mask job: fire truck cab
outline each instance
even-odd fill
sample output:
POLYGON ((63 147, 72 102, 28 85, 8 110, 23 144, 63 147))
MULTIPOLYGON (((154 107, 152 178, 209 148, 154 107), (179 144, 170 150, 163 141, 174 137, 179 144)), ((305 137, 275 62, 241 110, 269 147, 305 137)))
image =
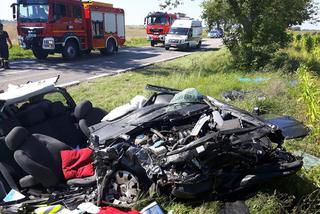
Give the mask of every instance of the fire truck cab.
POLYGON ((32 50, 36 58, 41 59, 45 59, 50 54, 61 53, 64 59, 68 60, 72 60, 81 54, 88 54, 94 49, 100 50, 101 54, 111 54, 124 44, 125 40, 125 27, 124 10, 119 8, 114 8, 112 4, 101 3, 92 1, 83 2, 80 0, 17 0, 17 3, 12 5, 13 9, 13 17, 17 19, 17 27, 19 44, 23 48, 32 50))
POLYGON ((170 30, 170 28, 174 21, 178 18, 178 14, 174 14, 163 12, 150 12, 145 19, 146 30, 147 32, 147 38, 150 42, 152 47, 159 43, 160 43, 164 44, 166 35, 167 35, 170 30))

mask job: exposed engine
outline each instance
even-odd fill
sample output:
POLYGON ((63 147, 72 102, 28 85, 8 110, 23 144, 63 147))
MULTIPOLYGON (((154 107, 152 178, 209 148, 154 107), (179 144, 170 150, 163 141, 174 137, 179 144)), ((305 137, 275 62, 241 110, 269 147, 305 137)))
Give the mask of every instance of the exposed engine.
POLYGON ((302 161, 297 159, 290 153, 286 152, 282 145, 284 138, 278 128, 244 111, 212 99, 204 98, 202 102, 167 105, 154 104, 145 107, 117 121, 105 123, 93 128, 95 132, 93 143, 96 149, 96 162, 101 164, 97 168, 101 175, 101 191, 99 197, 102 203, 132 204, 137 199, 139 194, 148 190, 153 183, 159 189, 164 189, 179 198, 195 198, 206 193, 226 194, 268 181, 273 178, 289 175, 294 173, 302 167, 302 161), (127 185, 122 183, 127 179, 127 185))

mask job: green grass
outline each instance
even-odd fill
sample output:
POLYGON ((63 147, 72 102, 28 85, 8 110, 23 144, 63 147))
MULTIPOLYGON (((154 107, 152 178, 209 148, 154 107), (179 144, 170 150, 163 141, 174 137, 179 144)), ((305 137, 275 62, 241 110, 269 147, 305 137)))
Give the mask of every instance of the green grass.
POLYGON ((9 50, 10 54, 10 60, 25 59, 33 59, 34 57, 34 56, 31 50, 25 50, 21 48, 17 45, 15 45, 9 50))
MULTIPOLYGON (((230 60, 230 56, 227 50, 223 50, 198 53, 182 58, 168 62, 162 63, 133 72, 126 73, 111 77, 96 80, 83 83, 68 90, 77 102, 90 98, 95 105, 109 110, 126 103, 137 94, 150 95, 144 88, 147 83, 181 89, 192 87, 197 89, 204 94, 212 96, 222 100, 221 92, 231 90, 236 90, 253 91, 243 100, 230 103, 250 111, 257 105, 268 112, 280 115, 291 115, 303 121, 306 121, 306 107, 303 102, 298 100, 301 94, 297 86, 291 83, 297 80, 296 74, 286 74, 279 72, 268 72, 240 71, 234 68, 230 60), (253 82, 243 82, 239 81, 239 77, 248 77, 253 78, 260 77, 269 78, 271 79, 260 83, 253 82)), ((257 194, 246 201, 251 213, 280 213, 293 212, 299 198, 303 195, 310 193, 315 187, 320 185, 320 167, 308 171, 302 170, 299 175, 283 179, 273 184, 262 187, 257 194)), ((166 211, 172 210, 176 213, 216 213, 221 202, 202 202, 195 204, 176 202, 169 198, 162 197, 149 200, 157 200, 166 211)), ((315 144, 311 139, 307 138, 303 141, 290 141, 286 142, 287 148, 292 151, 299 150, 304 150, 313 154, 320 156, 320 145, 315 144)))
POLYGON ((127 39, 124 45, 126 47, 135 47, 146 46, 150 45, 150 42, 148 41, 147 40, 145 37, 133 37, 135 38, 131 38, 127 39))

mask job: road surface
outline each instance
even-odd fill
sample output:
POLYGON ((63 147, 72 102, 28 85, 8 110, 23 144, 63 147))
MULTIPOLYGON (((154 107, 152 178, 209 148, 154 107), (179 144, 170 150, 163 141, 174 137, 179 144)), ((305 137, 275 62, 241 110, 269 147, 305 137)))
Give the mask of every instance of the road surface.
MULTIPOLYGON (((98 53, 94 53, 88 56, 83 56, 75 61, 71 62, 64 62, 62 58, 49 58, 44 61, 31 60, 15 61, 11 62, 11 70, 0 70, 0 90, 5 90, 8 84, 22 84, 27 82, 40 80, 60 75, 60 78, 58 84, 68 84, 74 82, 84 81, 105 76, 113 75, 115 74, 149 65, 153 63, 169 60, 191 54, 189 52, 173 50, 167 51, 162 47, 139 47, 135 48, 125 48, 118 50, 120 51, 111 56, 102 56, 98 53)), ((221 40, 217 39, 208 39, 203 42, 203 45, 200 51, 204 51, 216 49, 222 45, 221 40)))

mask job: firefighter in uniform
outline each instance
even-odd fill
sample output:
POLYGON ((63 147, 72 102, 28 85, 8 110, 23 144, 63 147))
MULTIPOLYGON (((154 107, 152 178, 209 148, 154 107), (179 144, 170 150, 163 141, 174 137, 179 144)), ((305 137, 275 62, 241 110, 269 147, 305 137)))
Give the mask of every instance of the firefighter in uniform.
POLYGON ((3 25, 4 24, 0 23, 0 47, 1 67, 5 69, 9 69, 9 51, 8 42, 10 46, 11 49, 12 47, 12 43, 7 32, 3 30, 3 25))

